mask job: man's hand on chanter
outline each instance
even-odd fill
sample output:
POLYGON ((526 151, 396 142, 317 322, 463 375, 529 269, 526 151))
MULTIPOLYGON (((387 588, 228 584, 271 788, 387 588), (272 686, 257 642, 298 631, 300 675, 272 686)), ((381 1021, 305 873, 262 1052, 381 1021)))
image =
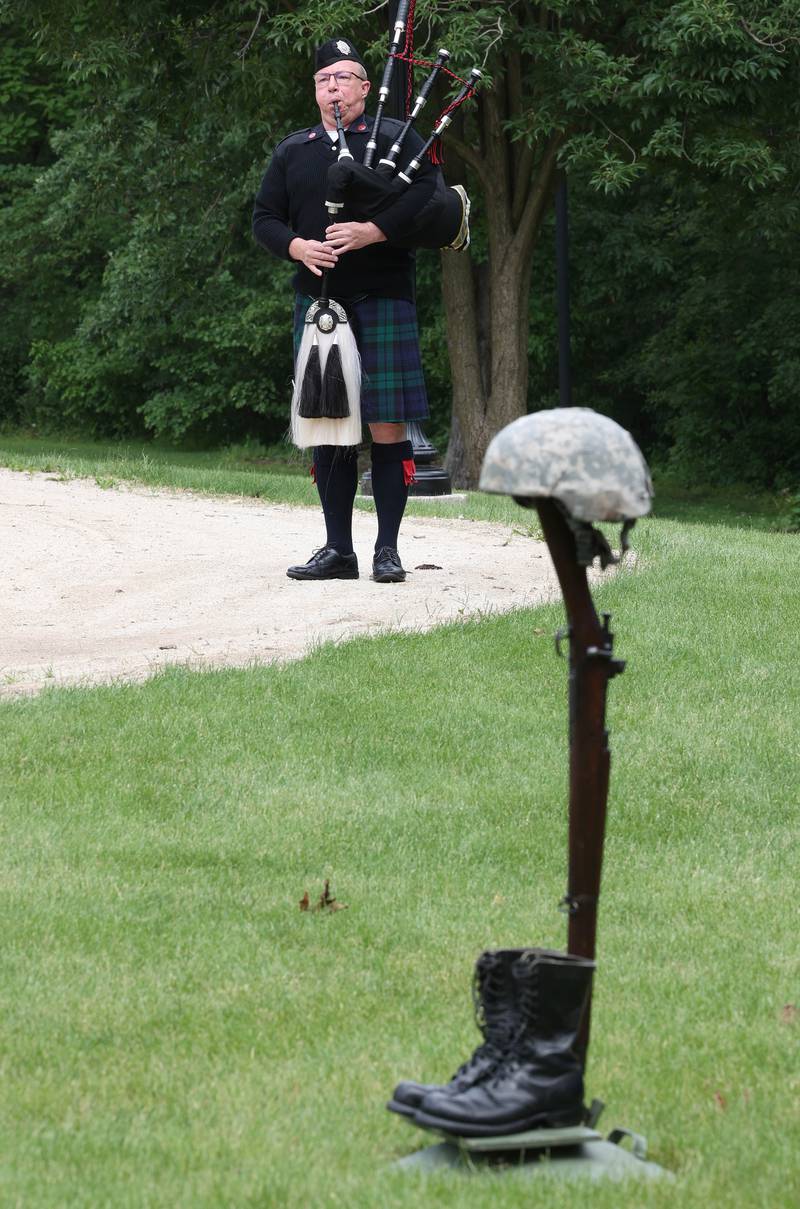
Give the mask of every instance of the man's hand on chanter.
POLYGON ((333 224, 326 228, 326 243, 340 253, 356 250, 375 243, 385 241, 386 237, 382 231, 373 222, 356 222, 352 221, 333 224))
POLYGON ((289 245, 289 255, 293 260, 302 262, 311 272, 318 276, 322 276, 322 270, 334 268, 338 260, 338 252, 332 245, 316 240, 306 240, 296 236, 289 245))

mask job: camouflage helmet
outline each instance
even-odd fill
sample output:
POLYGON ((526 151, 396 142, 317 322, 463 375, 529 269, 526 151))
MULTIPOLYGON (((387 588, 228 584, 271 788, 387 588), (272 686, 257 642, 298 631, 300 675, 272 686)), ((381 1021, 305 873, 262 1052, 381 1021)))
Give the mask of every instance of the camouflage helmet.
POLYGON ((489 445, 484 459, 479 486, 485 492, 510 495, 522 502, 544 497, 556 499, 573 520, 583 522, 628 521, 650 512, 653 490, 648 468, 641 452, 629 433, 614 421, 588 408, 571 407, 544 410, 519 418, 500 431, 489 445))

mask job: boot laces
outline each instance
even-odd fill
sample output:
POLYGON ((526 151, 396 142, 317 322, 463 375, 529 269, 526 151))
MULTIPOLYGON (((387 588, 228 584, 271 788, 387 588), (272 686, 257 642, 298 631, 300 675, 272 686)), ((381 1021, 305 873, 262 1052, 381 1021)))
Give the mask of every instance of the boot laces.
POLYGON ((477 1025, 485 1040, 459 1069, 457 1075, 464 1075, 480 1061, 489 1059, 499 1063, 518 1031, 518 1017, 513 1005, 513 998, 509 992, 508 977, 504 969, 503 961, 493 953, 486 953, 480 958, 477 964, 472 985, 473 1008, 477 1025))
POLYGON ((515 977, 518 999, 518 1014, 513 1023, 513 1031, 506 1044, 502 1071, 496 1071, 492 1078, 492 1082, 500 1081, 509 1072, 517 1069, 524 1064, 523 1046, 526 1037, 535 1035, 540 1007, 540 989, 536 969, 536 959, 528 956, 519 959, 524 965, 524 975, 515 977))

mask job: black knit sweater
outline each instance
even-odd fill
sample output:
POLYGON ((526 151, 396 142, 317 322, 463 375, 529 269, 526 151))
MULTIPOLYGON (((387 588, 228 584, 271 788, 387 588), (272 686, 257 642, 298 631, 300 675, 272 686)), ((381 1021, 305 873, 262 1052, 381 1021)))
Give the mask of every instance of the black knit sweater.
MULTIPOLYGON (((326 228, 333 222, 324 206, 328 167, 337 159, 337 149, 321 124, 289 135, 276 148, 257 194, 253 217, 253 230, 256 240, 278 258, 289 259, 289 245, 294 238, 324 240, 326 228)), ((434 191, 437 171, 426 157, 418 173, 399 199, 373 219, 388 240, 346 253, 329 273, 328 284, 331 296, 345 300, 369 294, 414 300, 414 252, 394 245, 391 240, 403 238, 434 191)), ((362 162, 373 119, 365 115, 354 120, 347 132, 347 145, 356 160, 362 162)), ((293 282, 299 293, 316 296, 321 280, 299 263, 293 282)), ((385 153, 400 128, 400 123, 386 118, 381 125, 375 162, 385 153)), ((400 163, 404 167, 424 143, 412 129, 404 142, 400 163)), ((338 221, 348 221, 346 206, 338 221)))

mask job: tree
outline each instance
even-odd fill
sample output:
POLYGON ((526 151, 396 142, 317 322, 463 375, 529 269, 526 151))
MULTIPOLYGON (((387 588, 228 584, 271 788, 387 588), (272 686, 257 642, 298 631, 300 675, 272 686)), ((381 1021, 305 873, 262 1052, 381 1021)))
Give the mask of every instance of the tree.
MULTIPOLYGON (((0 207, 0 224, 17 202, 23 208, 39 173, 52 163, 54 157, 49 142, 50 131, 74 122, 84 99, 81 88, 71 83, 62 67, 41 63, 35 47, 22 28, 0 13, 0 207)), ((0 415, 18 418, 18 400, 22 390, 23 371, 28 355, 32 330, 48 306, 28 288, 3 289, 3 275, 0 271, 0 300, 3 310, 3 322, 0 326, 0 415)), ((18 254, 16 248, 3 258, 4 264, 18 254)))
POLYGON ((797 46, 790 38, 793 5, 785 5, 778 21, 773 5, 709 0, 682 0, 678 3, 566 2, 548 4, 429 4, 424 9, 444 22, 444 37, 464 54, 470 45, 491 74, 472 125, 468 119, 451 143, 479 185, 487 219, 487 254, 483 264, 444 255, 442 262, 453 384, 453 412, 460 434, 464 482, 474 487, 486 445, 499 428, 525 412, 528 400, 527 301, 537 242, 552 198, 558 169, 581 169, 596 190, 618 193, 652 169, 673 162, 696 174, 725 176, 756 192, 780 180, 785 173, 769 118, 797 110, 797 46))
MULTIPOLYGON (((786 173, 769 119, 796 106, 798 5, 789 0, 776 4, 761 0, 560 0, 538 5, 524 0, 418 0, 417 23, 452 51, 454 63, 467 66, 477 61, 486 70, 487 82, 472 113, 462 112, 447 139, 457 176, 465 172, 477 189, 485 220, 485 237, 472 257, 442 254, 442 273, 453 389, 453 434, 449 461, 464 485, 475 487, 487 443, 500 428, 525 412, 528 402, 528 301, 536 248, 560 170, 582 169, 595 189, 610 194, 622 191, 650 170, 673 162, 698 175, 720 175, 750 190, 766 189, 786 173)), ((276 15, 270 36, 278 40, 307 38, 348 19, 351 5, 305 0, 276 15)))
POLYGON ((291 376, 291 345, 286 333, 288 267, 256 255, 250 233, 252 200, 269 147, 293 120, 290 64, 265 64, 241 57, 256 22, 252 5, 149 2, 131 5, 44 3, 19 6, 15 34, 29 55, 31 32, 37 36, 39 66, 53 71, 65 65, 84 98, 81 111, 69 125, 48 129, 48 156, 21 181, 11 204, 0 212, 0 273, 28 342, 27 393, 17 411, 25 421, 110 435, 155 434, 172 438, 195 436, 210 440, 252 435, 275 440, 285 427, 285 399, 291 376))
MULTIPOLYGON (((790 171, 781 183, 754 196, 729 180, 700 178, 674 165, 646 174, 623 194, 608 197, 591 190, 582 172, 574 170, 570 185, 571 205, 574 403, 592 406, 630 428, 654 465, 691 484, 745 482, 768 487, 792 487, 800 478, 800 266, 796 248, 800 201, 796 195, 798 148, 787 156, 790 171)), ((548 219, 536 268, 547 273, 531 300, 531 405, 551 406, 558 393, 550 256, 552 224, 548 219)))
MULTIPOLYGON (((376 64, 386 52, 387 0, 359 11, 350 0, 111 0, 0 0, 35 32, 41 54, 91 90, 94 105, 57 146, 60 157, 11 217, 5 246, 35 248, 44 223, 66 246, 85 278, 80 318, 70 337, 36 346, 34 377, 39 392, 114 412, 127 405, 152 429, 177 435, 239 410, 243 418, 279 416, 283 403, 274 330, 262 326, 265 295, 277 301, 284 267, 255 259, 249 243, 249 204, 265 155, 280 135, 308 119, 308 61, 314 43, 336 30, 357 28, 360 43, 376 64), (54 210, 64 192, 72 205, 54 210)), ((647 181, 673 181, 691 205, 713 206, 714 181, 726 186, 725 197, 777 198, 795 166, 800 0, 554 0, 543 6, 520 0, 417 0, 418 53, 428 55, 444 42, 463 74, 476 61, 486 72, 486 86, 447 136, 448 178, 467 178, 476 203, 475 239, 470 256, 443 253, 441 270, 450 352, 454 420, 450 454, 464 483, 474 486, 487 442, 500 427, 545 399, 538 383, 529 383, 529 304, 535 269, 534 311, 543 311, 538 289, 548 258, 538 254, 559 170, 601 199, 647 197, 647 181)), ((654 351, 648 373, 627 361, 650 391, 662 391, 654 351)), ((675 257, 676 271, 692 272, 691 263, 675 257)), ((50 249, 38 250, 36 264, 45 264, 50 249)), ((716 396, 721 409, 725 387, 720 380, 716 396)))

